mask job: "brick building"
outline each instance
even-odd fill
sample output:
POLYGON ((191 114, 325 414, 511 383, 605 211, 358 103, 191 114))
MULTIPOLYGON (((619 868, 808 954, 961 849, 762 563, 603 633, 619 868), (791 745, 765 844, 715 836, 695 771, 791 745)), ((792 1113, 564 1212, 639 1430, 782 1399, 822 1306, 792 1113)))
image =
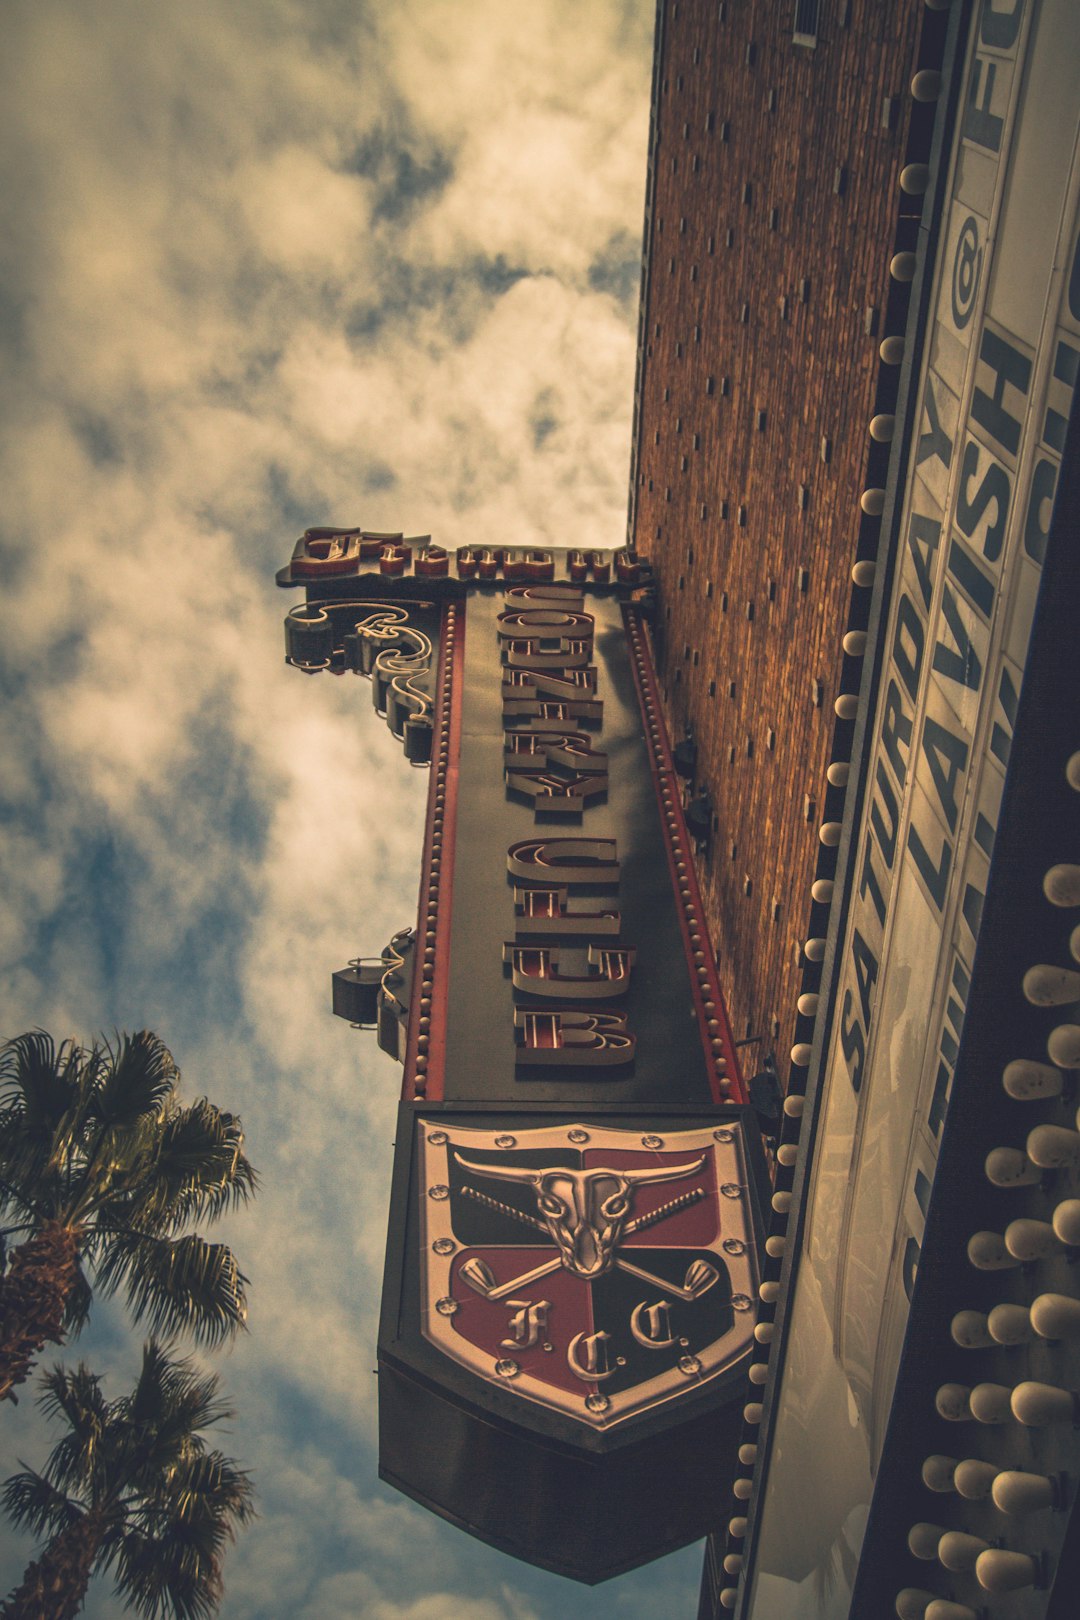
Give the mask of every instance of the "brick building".
POLYGON ((888 269, 902 239, 912 246, 920 207, 899 188, 914 125, 927 147, 933 107, 913 100, 909 87, 928 42, 919 0, 870 0, 797 7, 756 0, 682 0, 658 8, 629 538, 656 570, 659 602, 656 637, 672 736, 691 734, 697 747, 695 792, 709 794, 713 830, 699 868, 736 1035, 784 1053, 791 1045, 819 826, 826 818, 826 773, 837 699, 858 678, 841 645, 852 604, 852 565, 876 543, 876 519, 860 512, 861 492, 879 481, 888 448, 871 438, 871 419, 891 413, 900 369, 881 360, 883 339, 903 330, 908 291, 888 269))

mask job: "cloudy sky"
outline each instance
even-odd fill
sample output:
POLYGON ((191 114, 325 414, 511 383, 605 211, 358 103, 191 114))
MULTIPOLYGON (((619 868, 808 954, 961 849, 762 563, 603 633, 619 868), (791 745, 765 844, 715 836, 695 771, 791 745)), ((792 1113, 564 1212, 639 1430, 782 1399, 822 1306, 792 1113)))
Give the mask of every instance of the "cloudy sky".
MULTIPOLYGON (((43 1025, 59 1037, 151 1026, 175 1049, 189 1098, 204 1092, 242 1115, 264 1192, 229 1234, 252 1281, 251 1333, 217 1362, 239 1414, 229 1447, 256 1475, 262 1516, 229 1559, 226 1620, 628 1620, 693 1614, 701 1559, 696 1549, 590 1593, 485 1550, 376 1484, 372 1366, 398 1068, 328 1012, 330 972, 414 919, 424 773, 409 770, 358 680, 306 679, 283 665, 281 620, 289 604, 272 579, 304 525, 329 522, 433 533, 440 543, 617 544, 625 519, 653 0, 167 0, 6 0, 0 108, 3 603, 2 1033, 43 1025)), ((78 1348, 119 1392, 134 1366, 138 1343, 119 1315, 102 1308, 78 1348)), ((43 1460, 46 1443, 26 1394, 0 1435, 0 1469, 43 1460)), ((13 1585, 31 1549, 0 1527, 0 1591, 13 1585)), ((104 1584, 86 1611, 95 1620, 115 1612, 104 1584)))

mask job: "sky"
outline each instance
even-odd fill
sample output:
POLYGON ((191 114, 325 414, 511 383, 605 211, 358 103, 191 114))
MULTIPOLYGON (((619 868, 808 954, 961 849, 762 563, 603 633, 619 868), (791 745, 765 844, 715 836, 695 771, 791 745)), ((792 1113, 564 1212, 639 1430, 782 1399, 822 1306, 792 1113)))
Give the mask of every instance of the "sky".
MULTIPOLYGON (((237 1413, 226 1448, 255 1475, 261 1515, 228 1560, 225 1620, 641 1620, 694 1613, 701 1558, 696 1548, 591 1591, 529 1569, 471 1541, 376 1482, 373 1364, 398 1066, 329 1012, 330 972, 414 921, 425 773, 409 768, 358 680, 307 679, 284 665, 282 619, 292 601, 272 580, 304 526, 329 523, 431 534, 441 544, 618 545, 625 527, 653 15, 652 0, 184 0, 5 0, 0 125, 0 357, 3 366, 0 824, 2 1035, 41 1025, 59 1038, 152 1027, 175 1051, 188 1100, 203 1094, 242 1116, 263 1191, 227 1231, 251 1283, 250 1331, 214 1361, 237 1413)), ((103 1304, 67 1359, 86 1358, 114 1396, 133 1380, 141 1340, 120 1311, 103 1304)), ((43 1462, 49 1438, 26 1391, 0 1432, 0 1472, 43 1462)), ((0 1591, 11 1589, 33 1549, 0 1525, 0 1591)), ((90 1620, 116 1614, 106 1581, 86 1606, 90 1620)))

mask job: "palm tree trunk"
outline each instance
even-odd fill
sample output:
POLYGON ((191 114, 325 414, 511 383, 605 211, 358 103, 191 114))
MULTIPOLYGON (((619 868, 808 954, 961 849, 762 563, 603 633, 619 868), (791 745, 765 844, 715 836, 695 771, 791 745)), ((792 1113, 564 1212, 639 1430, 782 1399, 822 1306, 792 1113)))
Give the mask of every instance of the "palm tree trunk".
POLYGON ((26 1380, 34 1358, 47 1342, 62 1344, 65 1307, 76 1275, 77 1241, 74 1231, 58 1222, 48 1222, 35 1235, 13 1250, 6 1273, 0 1279, 0 1402, 8 1398, 14 1386, 26 1380))
POLYGON ((102 1526, 93 1512, 83 1516, 60 1532, 46 1547, 41 1557, 28 1566, 21 1584, 0 1607, 0 1620, 74 1620, 82 1608, 96 1559, 100 1551, 102 1526))

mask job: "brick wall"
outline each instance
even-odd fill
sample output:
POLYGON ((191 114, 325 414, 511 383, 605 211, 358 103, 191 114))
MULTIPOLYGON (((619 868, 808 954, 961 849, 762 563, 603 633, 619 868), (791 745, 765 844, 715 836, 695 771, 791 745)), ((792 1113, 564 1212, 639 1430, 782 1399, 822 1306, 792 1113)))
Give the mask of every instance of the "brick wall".
POLYGON ((697 784, 711 794, 715 831, 698 868, 736 1038, 763 1035, 744 1060, 747 1071, 774 1046, 784 1074, 790 1044, 848 610, 886 303, 920 11, 919 0, 821 0, 818 44, 812 49, 793 44, 794 0, 666 0, 660 34, 631 499, 631 538, 657 572, 656 646, 673 739, 691 727, 699 748, 697 784))

